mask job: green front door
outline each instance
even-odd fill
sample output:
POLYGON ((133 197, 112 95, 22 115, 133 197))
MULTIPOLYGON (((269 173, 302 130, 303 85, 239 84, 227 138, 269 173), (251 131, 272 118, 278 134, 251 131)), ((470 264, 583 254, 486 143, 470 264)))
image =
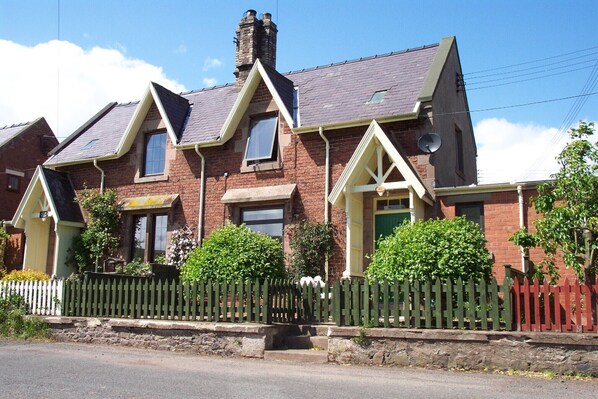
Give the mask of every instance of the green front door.
POLYGON ((410 220, 410 216, 411 216, 409 212, 404 212, 402 213, 380 214, 375 215, 375 236, 376 246, 377 248, 377 243, 381 236, 385 237, 391 234, 396 226, 402 224, 406 220, 410 220))

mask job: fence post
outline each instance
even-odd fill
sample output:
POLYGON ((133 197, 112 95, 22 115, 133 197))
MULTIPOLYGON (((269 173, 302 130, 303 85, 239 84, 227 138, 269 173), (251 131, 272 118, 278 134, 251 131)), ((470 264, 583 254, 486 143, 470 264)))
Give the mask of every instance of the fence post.
POLYGON ((503 284, 504 302, 504 310, 505 328, 509 331, 513 331, 513 311, 511 297, 512 299, 511 283, 512 279, 508 276, 505 276, 503 284))
POLYGON ((265 279, 262 288, 263 303, 263 307, 262 322, 266 324, 272 324, 271 306, 271 302, 272 298, 269 287, 269 279, 265 279))

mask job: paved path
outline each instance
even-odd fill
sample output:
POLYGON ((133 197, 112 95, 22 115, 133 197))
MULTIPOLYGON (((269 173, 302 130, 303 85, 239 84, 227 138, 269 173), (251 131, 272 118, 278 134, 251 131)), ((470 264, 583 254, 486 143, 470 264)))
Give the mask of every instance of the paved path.
POLYGON ((246 359, 218 358, 138 349, 77 344, 49 343, 31 343, 0 341, 0 398, 213 398, 482 398, 555 398, 572 397, 576 399, 597 398, 598 381, 580 381, 509 376, 477 373, 453 372, 398 368, 295 364, 246 359))

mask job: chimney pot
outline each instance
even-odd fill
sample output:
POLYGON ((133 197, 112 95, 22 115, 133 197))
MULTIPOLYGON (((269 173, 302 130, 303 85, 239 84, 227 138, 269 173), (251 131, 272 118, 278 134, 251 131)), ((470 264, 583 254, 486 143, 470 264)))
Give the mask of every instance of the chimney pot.
POLYGON ((236 83, 237 87, 242 87, 250 71, 258 58, 265 65, 276 68, 276 45, 277 27, 275 23, 271 21, 271 13, 264 13, 258 18, 255 10, 249 9, 244 15, 239 24, 236 30, 236 62, 234 75, 236 76, 236 83))

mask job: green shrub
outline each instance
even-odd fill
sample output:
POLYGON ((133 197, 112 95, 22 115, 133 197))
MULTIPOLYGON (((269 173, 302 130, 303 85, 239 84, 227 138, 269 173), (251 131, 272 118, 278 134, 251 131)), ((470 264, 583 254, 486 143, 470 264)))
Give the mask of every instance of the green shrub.
POLYGON ((305 220, 289 228, 288 230, 290 237, 290 246, 293 252, 290 258, 291 270, 292 276, 296 279, 308 276, 313 277, 324 274, 324 266, 326 257, 332 255, 332 227, 330 223, 315 223, 305 220))
POLYGON ((251 279, 278 278, 284 277, 283 251, 280 242, 264 234, 253 232, 244 225, 236 226, 231 224, 213 232, 204 242, 202 247, 196 248, 189 256, 181 269, 181 279, 186 282, 203 280, 236 281, 251 279))
POLYGON ((22 296, 10 292, 6 297, 0 298, 0 336, 5 336, 24 339, 33 338, 49 338, 49 328, 47 324, 35 318, 25 318, 26 307, 22 296))
POLYGON ((115 269, 117 273, 133 276, 147 277, 152 275, 152 273, 150 265, 141 261, 141 260, 137 258, 124 265, 117 265, 115 269))
POLYGON ((7 274, 3 277, 2 281, 50 281, 50 276, 45 273, 27 269, 25 270, 14 270, 7 274))
POLYGON ((406 279, 410 281, 432 281, 437 278, 466 279, 472 276, 476 278, 487 278, 490 274, 492 267, 489 253, 485 246, 486 241, 477 224, 469 221, 462 217, 450 219, 432 219, 418 222, 411 224, 407 222, 395 228, 393 234, 379 241, 379 245, 366 272, 368 278, 381 281, 402 281, 406 279))

